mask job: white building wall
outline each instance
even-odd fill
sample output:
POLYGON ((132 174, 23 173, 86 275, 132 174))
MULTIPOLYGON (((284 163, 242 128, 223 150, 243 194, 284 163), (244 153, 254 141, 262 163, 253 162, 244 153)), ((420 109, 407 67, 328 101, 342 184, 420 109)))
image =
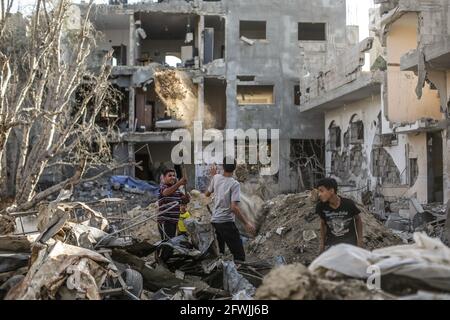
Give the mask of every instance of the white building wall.
MULTIPOLYGON (((378 125, 378 116, 382 109, 382 100, 380 94, 325 113, 325 119, 326 131, 325 133, 327 146, 329 142, 328 129, 333 121, 341 128, 342 143, 341 152, 345 150, 343 137, 345 132, 349 129, 351 119, 356 114, 360 120, 364 122, 364 143, 362 146, 363 159, 361 172, 358 176, 352 173, 350 178, 345 181, 340 181, 343 185, 353 183, 357 186, 342 189, 353 190, 350 194, 358 199, 368 185, 373 192, 377 184, 378 179, 374 177, 371 168, 371 156, 375 137, 376 137, 378 125)), ((391 156, 400 173, 402 187, 406 189, 406 193, 402 191, 400 194, 409 197, 416 195, 420 203, 427 203, 427 158, 426 133, 420 133, 418 134, 401 134, 398 138, 398 145, 384 148, 391 156), (408 182, 408 172, 407 167, 409 160, 407 154, 409 144, 409 157, 418 159, 419 174, 416 183, 410 188, 406 185, 408 182)), ((331 173, 331 162, 332 152, 326 151, 326 166, 327 174, 331 173)), ((387 122, 382 118, 382 123, 387 122)))

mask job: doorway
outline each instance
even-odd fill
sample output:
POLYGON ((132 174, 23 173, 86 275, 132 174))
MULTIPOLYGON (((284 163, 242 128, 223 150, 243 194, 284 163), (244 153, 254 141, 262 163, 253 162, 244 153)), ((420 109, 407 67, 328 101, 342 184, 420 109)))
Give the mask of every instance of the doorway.
POLYGON ((427 151, 428 174, 427 178, 428 182, 428 203, 443 203, 443 140, 441 132, 427 133, 427 151))

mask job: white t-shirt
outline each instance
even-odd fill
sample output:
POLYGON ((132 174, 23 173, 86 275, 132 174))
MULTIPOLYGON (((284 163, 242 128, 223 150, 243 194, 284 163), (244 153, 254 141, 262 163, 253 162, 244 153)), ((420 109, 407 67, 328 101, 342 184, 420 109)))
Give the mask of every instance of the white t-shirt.
POLYGON ((208 192, 214 193, 214 208, 211 222, 216 223, 235 222, 235 216, 231 209, 232 202, 240 202, 240 185, 238 181, 231 177, 226 177, 220 174, 216 174, 212 179, 210 184, 208 188, 208 192))

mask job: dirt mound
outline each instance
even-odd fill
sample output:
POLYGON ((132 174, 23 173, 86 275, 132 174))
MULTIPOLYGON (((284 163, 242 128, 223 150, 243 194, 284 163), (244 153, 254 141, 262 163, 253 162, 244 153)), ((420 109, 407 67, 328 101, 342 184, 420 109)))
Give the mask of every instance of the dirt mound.
POLYGON ((347 279, 333 280, 319 277, 311 272, 304 266, 300 264, 294 264, 292 265, 282 266, 273 270, 264 278, 263 283, 257 290, 255 298, 262 300, 367 300, 384 299, 382 295, 369 290, 363 281, 352 279, 347 279))
MULTIPOLYGON (((281 195, 265 203, 264 207, 265 219, 257 237, 253 241, 249 243, 248 248, 249 255, 259 259, 266 259, 271 260, 277 257, 282 256, 287 263, 292 263, 299 262, 305 265, 309 265, 319 254, 320 219, 315 213, 316 199, 308 193, 281 195)), ((402 240, 383 225, 371 214, 364 207, 358 205, 362 212, 362 216, 364 228, 364 240, 365 248, 370 250, 400 244, 402 244, 402 240)))

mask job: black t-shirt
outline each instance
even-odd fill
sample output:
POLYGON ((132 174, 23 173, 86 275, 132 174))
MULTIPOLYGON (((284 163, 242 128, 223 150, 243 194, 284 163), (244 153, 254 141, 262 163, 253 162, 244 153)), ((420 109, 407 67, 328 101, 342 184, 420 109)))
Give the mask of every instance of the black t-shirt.
POLYGON ((336 209, 331 208, 328 203, 319 203, 316 208, 316 213, 326 222, 327 228, 325 246, 332 246, 343 243, 357 246, 357 237, 355 221, 354 217, 361 213, 352 200, 344 198, 341 198, 341 205, 336 209))

